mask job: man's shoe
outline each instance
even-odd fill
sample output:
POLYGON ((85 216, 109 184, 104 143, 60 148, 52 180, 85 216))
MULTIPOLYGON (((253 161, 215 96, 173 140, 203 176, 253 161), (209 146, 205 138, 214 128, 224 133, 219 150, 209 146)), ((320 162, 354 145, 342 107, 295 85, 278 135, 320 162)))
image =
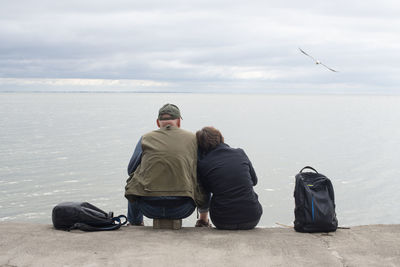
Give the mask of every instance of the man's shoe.
POLYGON ((211 228, 212 226, 213 225, 209 223, 209 220, 205 221, 200 219, 198 220, 197 221, 195 225, 195 227, 206 227, 211 228))

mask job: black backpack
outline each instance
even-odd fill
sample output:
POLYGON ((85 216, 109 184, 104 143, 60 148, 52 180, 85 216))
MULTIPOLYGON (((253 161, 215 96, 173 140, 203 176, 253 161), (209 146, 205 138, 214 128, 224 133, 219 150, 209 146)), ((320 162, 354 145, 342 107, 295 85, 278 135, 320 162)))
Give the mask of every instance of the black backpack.
POLYGON ((68 230, 79 229, 85 231, 101 231, 114 230, 119 229, 122 225, 126 224, 127 220, 126 216, 122 215, 117 217, 113 217, 113 212, 107 213, 93 205, 89 203, 85 202, 65 202, 57 205, 53 208, 52 214, 52 218, 53 224, 56 229, 70 231, 68 230), (125 219, 123 223, 121 220, 121 217, 125 219))
POLYGON ((334 190, 331 182, 325 175, 318 173, 313 167, 306 166, 295 176, 296 180, 294 193, 295 203, 295 208, 294 212, 295 214, 294 229, 299 232, 306 232, 310 233, 315 232, 329 232, 336 231, 338 225, 338 221, 336 217, 335 208, 334 190), (310 169, 315 172, 302 172, 306 169, 310 169))

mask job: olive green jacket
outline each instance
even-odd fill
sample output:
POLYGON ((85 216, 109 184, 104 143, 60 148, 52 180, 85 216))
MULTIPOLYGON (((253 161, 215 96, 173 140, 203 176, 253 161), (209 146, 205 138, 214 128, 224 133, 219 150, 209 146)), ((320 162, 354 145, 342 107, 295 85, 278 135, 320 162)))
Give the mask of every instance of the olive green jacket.
POLYGON ((169 126, 153 131, 144 135, 141 140, 142 150, 142 155, 141 162, 133 173, 129 176, 125 190, 125 197, 130 201, 134 201, 137 196, 184 196, 191 197, 195 202, 198 207, 206 206, 207 198, 197 180, 197 142, 194 134, 174 126, 169 126))

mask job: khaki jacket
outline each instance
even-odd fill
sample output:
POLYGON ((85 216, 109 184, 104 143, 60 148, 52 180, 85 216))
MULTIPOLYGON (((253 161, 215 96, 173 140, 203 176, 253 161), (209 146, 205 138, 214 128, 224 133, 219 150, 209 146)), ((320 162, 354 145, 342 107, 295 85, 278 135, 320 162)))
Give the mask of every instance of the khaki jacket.
POLYGON ((142 146, 142 155, 141 162, 132 175, 128 178, 125 190, 125 197, 130 201, 134 201, 137 196, 184 196, 191 197, 195 202, 197 206, 201 207, 206 204, 206 196, 197 181, 197 145, 196 138, 194 134, 174 126, 168 126, 144 135, 141 142, 142 146))

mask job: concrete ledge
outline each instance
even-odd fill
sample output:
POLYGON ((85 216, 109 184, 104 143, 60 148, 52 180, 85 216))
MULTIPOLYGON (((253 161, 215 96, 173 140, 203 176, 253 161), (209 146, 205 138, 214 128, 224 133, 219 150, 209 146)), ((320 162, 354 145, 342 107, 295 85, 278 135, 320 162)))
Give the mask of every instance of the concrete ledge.
POLYGON ((341 229, 334 233, 328 234, 308 234, 296 233, 293 229, 285 228, 258 228, 248 231, 223 231, 205 228, 183 228, 177 231, 173 230, 156 230, 151 227, 142 227, 136 226, 123 227, 119 230, 107 232, 88 232, 75 231, 67 232, 54 230, 52 225, 15 223, 4 223, 0 224, 0 266, 400 266, 400 225, 374 225, 353 227, 349 230, 341 229))

